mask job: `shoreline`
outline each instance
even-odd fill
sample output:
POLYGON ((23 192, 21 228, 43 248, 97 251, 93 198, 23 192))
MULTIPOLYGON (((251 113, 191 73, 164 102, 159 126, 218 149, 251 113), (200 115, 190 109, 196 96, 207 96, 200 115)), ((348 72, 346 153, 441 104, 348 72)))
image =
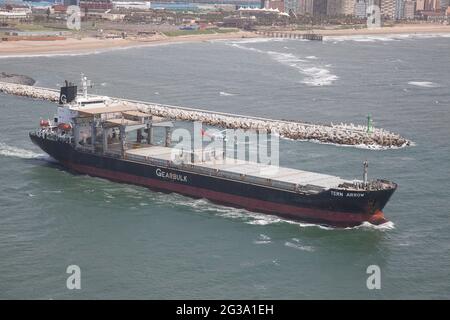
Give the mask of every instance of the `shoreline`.
POLYGON ((438 24, 417 24, 419 25, 411 24, 412 25, 406 24, 400 25, 395 26, 369 29, 366 28, 362 29, 314 29, 313 32, 325 36, 343 36, 365 36, 384 35, 417 34, 450 34, 450 26, 438 24))
MULTIPOLYGON (((239 32, 186 35, 171 37, 159 35, 146 39, 101 39, 88 37, 80 39, 68 38, 64 40, 44 41, 34 41, 24 40, 7 42, 9 41, 0 42, 0 58, 31 57, 35 56, 56 55, 79 55, 97 53, 103 52, 111 49, 115 50, 144 47, 155 45, 159 45, 179 43, 205 42, 215 40, 233 40, 253 38, 265 38, 252 32, 240 31, 239 32)), ((450 34, 450 26, 436 25, 400 25, 392 27, 385 27, 377 29, 316 29, 312 32, 333 38, 346 37, 353 37, 401 35, 437 35, 450 34)), ((305 33, 305 31, 285 31, 295 33, 305 33)))
POLYGON ((24 40, 7 42, 9 41, 0 42, 0 58, 28 57, 32 56, 55 55, 70 55, 68 54, 79 55, 100 52, 111 49, 124 49, 144 47, 155 45, 159 45, 179 43, 200 42, 215 40, 240 39, 245 38, 255 38, 259 36, 251 32, 240 31, 236 32, 211 34, 184 35, 173 37, 168 37, 159 35, 146 39, 101 39, 89 37, 80 39, 68 38, 64 40, 44 41, 34 41, 24 40))

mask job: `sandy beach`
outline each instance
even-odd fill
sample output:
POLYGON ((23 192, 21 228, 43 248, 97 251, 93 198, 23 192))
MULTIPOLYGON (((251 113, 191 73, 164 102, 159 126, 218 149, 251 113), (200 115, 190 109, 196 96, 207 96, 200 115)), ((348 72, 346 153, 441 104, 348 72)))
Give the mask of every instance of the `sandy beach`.
MULTIPOLYGON (((124 48, 146 46, 158 44, 189 42, 198 42, 214 40, 236 39, 262 37, 251 32, 240 31, 238 32, 188 35, 184 36, 168 37, 161 35, 156 35, 152 37, 136 39, 132 38, 122 39, 103 39, 86 37, 81 39, 69 38, 65 40, 45 41, 4 41, 0 42, 0 57, 10 57, 36 55, 59 54, 79 54, 116 48, 124 48)), ((410 25, 397 25, 393 27, 385 27, 377 29, 318 29, 313 31, 324 36, 366 36, 375 35, 416 34, 450 34, 450 26, 429 24, 410 25)))
POLYGON ((446 25, 436 24, 406 24, 402 25, 396 25, 392 27, 387 27, 368 29, 325 29, 315 30, 316 33, 326 36, 341 36, 374 35, 407 34, 450 34, 450 26, 446 25))
POLYGON ((154 44, 179 43, 184 42, 198 42, 214 40, 258 37, 255 33, 239 31, 241 32, 190 35, 184 36, 168 37, 161 35, 156 35, 152 37, 136 39, 132 38, 124 39, 103 39, 86 37, 81 39, 69 38, 64 40, 44 41, 6 41, 0 42, 0 56, 24 56, 35 55, 58 54, 75 54, 86 53, 94 51, 101 51, 106 49, 135 47, 146 46, 154 44))

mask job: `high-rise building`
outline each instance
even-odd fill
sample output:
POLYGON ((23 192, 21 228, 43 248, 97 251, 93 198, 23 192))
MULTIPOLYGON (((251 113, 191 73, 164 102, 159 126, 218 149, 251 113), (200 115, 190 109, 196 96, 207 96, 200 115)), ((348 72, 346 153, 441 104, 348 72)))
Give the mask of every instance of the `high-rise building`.
POLYGON ((307 15, 305 14, 313 15, 313 1, 315 0, 298 0, 298 13, 301 15, 307 15))
POLYGON ((64 6, 70 6, 74 5, 75 6, 79 5, 79 0, 64 0, 63 3, 64 6))
POLYGON ((305 6, 306 8, 306 0, 298 0, 298 9, 297 13, 301 15, 305 15, 306 11, 305 6))
MULTIPOLYGON (((296 13, 300 14, 301 15, 309 15, 316 16, 327 15, 327 2, 331 0, 296 0, 297 2, 297 9, 296 13)), ((291 1, 289 0, 284 0, 287 1, 291 1)))
POLYGON ((323 16, 327 15, 327 1, 329 0, 313 0, 313 15, 316 16, 323 16))
POLYGON ((435 11, 439 9, 440 9, 440 1, 438 0, 425 0, 424 3, 424 10, 427 11, 435 11))
POLYGON ((262 8, 273 9, 277 9, 281 12, 285 12, 284 0, 265 0, 264 3, 264 7, 262 8))
POLYGON ((342 0, 341 7, 341 11, 343 15, 354 15, 354 8, 356 1, 357 0, 342 0))
POLYGON ((404 18, 407 19, 413 19, 415 16, 415 8, 416 4, 415 1, 411 1, 407 0, 404 4, 404 18))
POLYGON ((404 6, 405 0, 396 0, 395 3, 395 7, 394 18, 397 20, 404 19, 404 6))
POLYGON ((285 8, 285 12, 290 13, 298 13, 299 10, 298 9, 299 1, 297 0, 285 0, 284 3, 285 8))
POLYGON ((381 0, 366 0, 366 7, 369 8, 369 7, 374 5, 379 7, 381 10, 381 0))
POLYGON ((354 7, 354 15, 358 18, 363 18, 367 17, 366 9, 367 9, 366 1, 364 0, 357 0, 354 7))
POLYGON ((425 0, 417 0, 416 3, 416 11, 424 11, 425 9, 425 0))
POLYGON ((342 14, 342 1, 344 0, 328 0, 327 3, 327 15, 330 16, 337 16, 342 14))
POLYGON ((105 10, 112 9, 113 5, 111 0, 80 0, 80 8, 84 10, 92 10, 90 9, 99 10, 105 10))
POLYGON ((313 12, 313 8, 314 0, 305 0, 305 13, 311 14, 312 16, 313 12))
POLYGON ((381 0, 381 15, 387 17, 391 19, 394 19, 395 17, 396 5, 396 0, 381 0))

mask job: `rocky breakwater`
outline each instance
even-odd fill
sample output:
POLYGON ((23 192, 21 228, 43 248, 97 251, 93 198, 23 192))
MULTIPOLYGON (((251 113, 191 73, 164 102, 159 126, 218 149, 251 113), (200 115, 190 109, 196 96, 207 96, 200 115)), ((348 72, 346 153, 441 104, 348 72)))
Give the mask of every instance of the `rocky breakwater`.
POLYGON ((0 82, 0 92, 13 95, 26 97, 55 102, 59 102, 59 95, 58 91, 50 89, 35 87, 32 86, 13 83, 4 82, 0 82))
MULTIPOLYGON (((349 124, 314 124, 295 121, 277 120, 238 115, 181 107, 158 104, 146 102, 112 98, 116 101, 135 107, 141 111, 157 116, 179 121, 199 121, 206 125, 224 128, 250 130, 262 130, 276 134, 283 138, 295 140, 311 141, 331 144, 379 149, 399 148, 411 145, 412 142, 398 134, 387 131, 381 128, 376 128, 369 132, 365 126, 349 124)), ((50 89, 0 82, 0 92, 20 96, 57 102, 59 97, 58 91, 50 89)))
POLYGON ((135 103, 139 110, 158 116, 175 120, 192 121, 199 121, 204 124, 217 127, 248 130, 262 130, 277 134, 281 137, 296 140, 311 141, 332 144, 354 146, 364 148, 380 148, 384 149, 393 148, 399 148, 411 145, 411 141, 403 137, 398 134, 387 131, 381 128, 374 128, 370 134, 365 126, 350 124, 336 124, 323 125, 281 120, 277 120, 220 113, 205 111, 196 109, 182 108, 157 104, 146 104, 135 103))

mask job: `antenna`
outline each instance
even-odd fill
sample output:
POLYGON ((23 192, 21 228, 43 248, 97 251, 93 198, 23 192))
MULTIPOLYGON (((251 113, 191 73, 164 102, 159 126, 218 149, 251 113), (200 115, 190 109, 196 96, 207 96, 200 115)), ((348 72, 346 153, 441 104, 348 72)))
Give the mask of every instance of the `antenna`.
POLYGON ((364 169, 363 180, 364 184, 366 185, 368 181, 368 162, 366 159, 363 164, 364 165, 364 169))
POLYGON ((87 92, 88 85, 90 84, 90 80, 89 82, 87 78, 82 72, 81 75, 81 81, 83 96, 85 98, 87 98, 88 95, 87 92))

